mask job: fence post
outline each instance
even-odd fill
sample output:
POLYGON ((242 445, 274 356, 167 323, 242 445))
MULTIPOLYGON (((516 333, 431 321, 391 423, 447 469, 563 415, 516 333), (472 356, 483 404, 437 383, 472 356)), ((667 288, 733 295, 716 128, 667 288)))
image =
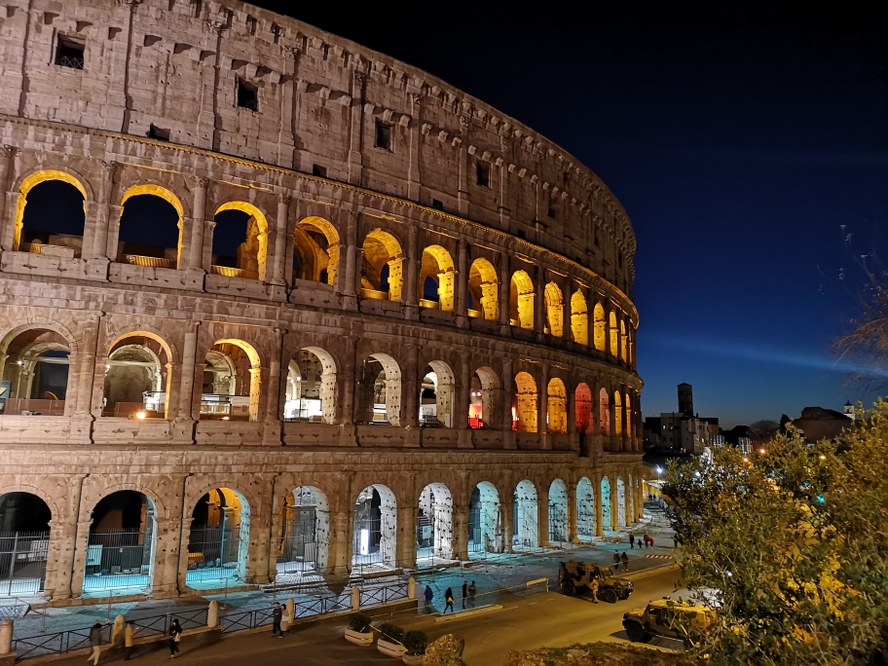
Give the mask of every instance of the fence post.
POLYGON ((412 600, 416 598, 416 579, 411 575, 408 580, 407 597, 412 600))
POLYGON ((208 628, 213 628, 218 626, 219 622, 219 605, 217 601, 214 600, 209 603, 207 611, 207 619, 206 623, 208 628))
POLYGON ((285 602, 285 615, 288 623, 293 623, 295 620, 295 601, 293 597, 288 597, 285 602))
POLYGON ((360 587, 356 586, 352 588, 351 596, 352 610, 354 611, 358 611, 360 607, 360 587))
POLYGON ((10 655, 12 648, 12 643, 14 624, 12 619, 4 619, 0 625, 0 655, 10 655))

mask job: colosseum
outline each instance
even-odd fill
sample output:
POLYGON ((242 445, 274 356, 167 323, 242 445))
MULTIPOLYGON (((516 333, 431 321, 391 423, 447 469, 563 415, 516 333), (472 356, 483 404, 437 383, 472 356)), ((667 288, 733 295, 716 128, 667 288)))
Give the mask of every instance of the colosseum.
POLYGON ((0 94, 0 288, 0 596, 42 596, 53 603, 125 594, 167 597, 318 576, 341 581, 354 572, 395 571, 507 553, 570 547, 630 525, 641 517, 640 378, 636 371, 637 312, 631 299, 636 238, 624 208, 595 174, 537 132, 426 72, 293 19, 232 0, 6 0, 0 8, 2 90, 0 94))

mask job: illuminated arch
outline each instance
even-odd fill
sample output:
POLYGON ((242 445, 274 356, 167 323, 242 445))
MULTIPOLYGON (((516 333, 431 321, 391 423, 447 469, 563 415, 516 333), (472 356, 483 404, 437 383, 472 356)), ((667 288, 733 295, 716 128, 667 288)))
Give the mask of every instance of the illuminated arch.
POLYGON ((455 295, 455 276, 453 260, 449 252, 440 245, 431 245, 423 249, 419 281, 420 304, 424 307, 435 307, 435 302, 441 311, 450 312, 454 311, 455 295))
POLYGON ((560 378, 554 378, 549 381, 547 389, 547 428, 548 432, 557 433, 567 433, 567 395, 564 383, 560 378))
POLYGON ((626 436, 631 438, 633 435, 633 422, 631 404, 631 400, 628 392, 625 396, 625 430, 626 436))
POLYGON ((335 285, 340 255, 340 237, 338 231, 330 221, 318 216, 309 216, 300 221, 296 226, 293 237, 294 249, 294 271, 293 278, 335 285))
POLYGON ((538 494, 535 486, 531 481, 524 479, 517 484, 513 494, 513 546, 518 547, 535 548, 539 547, 538 502, 538 494))
POLYGON ((285 392, 284 419, 288 421, 305 421, 314 422, 319 420, 328 424, 336 423, 336 408, 338 391, 336 362, 331 354, 321 347, 304 347, 289 363, 285 392))
POLYGON ((308 572, 316 574, 323 574, 328 567, 331 526, 329 502, 324 492, 315 486, 300 486, 287 493, 283 500, 280 538, 277 545, 277 559, 275 584, 295 584, 303 581, 303 576, 308 572))
POLYGON ((608 394, 605 388, 601 388, 599 394, 599 432, 603 435, 607 436, 610 435, 610 401, 608 397, 608 394))
POLYGON ((528 373, 523 371, 515 374, 515 383, 517 388, 513 410, 513 429, 522 432, 534 433, 538 432, 537 422, 538 418, 538 399, 537 386, 534 378, 528 373))
POLYGON ((436 558, 448 560, 453 559, 453 498, 449 489, 444 483, 436 482, 425 486, 420 494, 417 515, 417 561, 424 560, 432 560, 436 558))
POLYGON ((628 489, 622 477, 623 476, 618 476, 616 481, 617 505, 617 523, 618 527, 622 528, 627 526, 626 517, 626 500, 628 489))
POLYGON ((546 332, 555 337, 563 337, 563 321, 564 305, 562 292, 559 286, 553 282, 549 282, 545 288, 545 302, 547 318, 547 323, 546 332))
MULTIPOLYGON (((124 193, 121 200, 121 213, 119 222, 118 247, 117 261, 149 267, 161 267, 176 268, 180 265, 183 242, 183 228, 184 210, 181 201, 169 190, 157 184, 143 183, 128 188, 124 193), (127 203, 138 206, 139 202, 131 201, 136 197, 155 197, 167 203, 173 210, 176 216, 175 245, 151 247, 155 242, 153 238, 169 237, 173 234, 160 234, 163 229, 162 221, 152 220, 152 231, 145 236, 152 236, 152 243, 136 242, 139 249, 135 252, 128 252, 127 243, 124 237, 135 222, 128 221, 127 203), (175 251, 175 257, 168 256, 167 249, 175 251)), ((146 220, 139 220, 138 223, 144 224, 146 220)))
POLYGON ((628 360, 628 346, 625 321, 621 319, 620 322, 620 357, 622 361, 627 362, 628 360))
POLYGON ((109 348, 105 364, 105 374, 103 384, 103 402, 102 416, 130 417, 137 413, 139 418, 166 418, 169 407, 169 398, 173 380, 172 373, 173 363, 170 349, 164 340, 155 334, 138 331, 134 331, 116 338, 109 348))
POLYGON ((592 395, 590 387, 585 383, 579 383, 576 388, 575 395, 576 426, 579 433, 588 434, 592 434, 594 430, 592 395))
POLYGON ((357 566, 373 564, 394 567, 396 563, 398 523, 397 522, 397 503, 395 494, 386 485, 374 484, 365 488, 358 494, 354 506, 352 566, 357 566))
POLYGON ((400 426, 401 392, 401 370, 395 359, 385 353, 373 353, 364 358, 360 372, 359 389, 359 398, 357 402, 357 423, 376 423, 400 426))
POLYGON ((474 317, 480 317, 488 321, 497 321, 499 316, 498 297, 498 279, 496 271, 491 262, 484 258, 479 258, 474 260, 470 268, 468 280, 469 302, 468 315, 474 317))
POLYGON ((521 328, 532 330, 534 326, 534 299, 535 295, 533 282, 528 274, 522 270, 518 270, 513 273, 510 284, 510 323, 521 328))
POLYGON ((33 324, 18 327, 6 333, 0 346, 0 377, 10 383, 5 407, 8 414, 15 414, 24 411, 38 411, 45 416, 64 416, 68 410, 67 391, 71 383, 69 366, 74 350, 66 337, 64 327, 33 324))
POLYGON ((229 201, 218 207, 214 214, 214 218, 221 213, 229 211, 237 211, 243 213, 247 216, 245 240, 237 247, 236 267, 234 271, 226 271, 224 266, 218 266, 214 268, 214 272, 231 277, 240 277, 265 281, 267 274, 268 236, 269 226, 265 214, 254 205, 243 201, 229 201))
POLYGON ((595 492, 594 487, 590 479, 584 476, 579 481, 577 485, 576 492, 577 530, 577 539, 581 542, 590 542, 596 534, 597 520, 596 522, 595 499, 595 492))
POLYGON ((620 437, 623 433, 623 405, 621 393, 620 391, 615 391, 613 404, 614 410, 614 434, 620 437))
POLYGON ((589 345, 588 328, 588 320, 587 305, 585 297, 581 290, 577 289, 571 297, 571 331, 574 342, 585 346, 589 345))
POLYGON ((560 543, 564 543, 568 541, 568 500, 567 487, 563 480, 556 478, 551 483, 549 489, 548 517, 549 529, 548 539, 550 544, 560 543))
POLYGON ((596 303, 593 310, 593 328, 594 346, 597 351, 606 351, 606 320, 604 306, 600 303, 596 303))
POLYGON ((609 336, 609 353, 616 358, 619 356, 619 330, 617 324, 616 312, 612 311, 609 314, 608 324, 609 336))
POLYGON ((609 478, 607 476, 603 476, 601 481, 600 490, 600 495, 602 511, 602 530, 613 530, 613 525, 611 511, 611 486, 609 478))
POLYGON ((420 423, 426 425, 438 424, 449 428, 454 426, 454 394, 455 384, 454 373, 448 364, 439 360, 432 360, 426 367, 432 369, 423 376, 420 387, 419 406, 420 411, 419 415, 420 423))
POLYGON ((229 485, 213 487, 197 499, 192 510, 188 541, 189 567, 186 577, 186 584, 192 587, 227 588, 229 584, 245 578, 250 540, 251 507, 246 496, 229 485))
POLYGON ((469 426, 474 429, 486 427, 497 427, 498 423, 496 404, 496 396, 500 389, 498 375, 490 367, 479 367, 472 376, 470 390, 470 399, 468 419, 469 426))
POLYGON ((16 251, 22 249, 22 236, 28 196, 35 187, 43 183, 51 181, 58 181, 63 182, 75 188, 83 198, 84 225, 89 197, 88 191, 82 180, 67 172, 53 169, 46 169, 33 172, 22 179, 19 186, 14 224, 12 249, 16 251))
POLYGON ((478 553, 492 553, 503 552, 504 546, 501 509, 499 492, 494 484, 488 481, 480 481, 473 489, 469 504, 468 531, 468 547, 470 557, 478 553))
POLYGON ((202 392, 201 419, 242 420, 257 421, 259 417, 259 404, 261 392, 261 360, 256 348, 242 340, 228 338, 217 340, 207 353, 202 392), (210 396, 219 396, 210 401, 210 396), (244 394, 244 389, 248 389, 248 394, 244 394))
MULTIPOLYGON (((0 515, 4 516, 0 534, 4 547, 5 566, 0 567, 0 595, 7 598, 16 595, 39 595, 44 589, 48 549, 52 539, 56 537, 61 527, 52 532, 53 516, 57 516, 56 507, 50 505, 36 490, 15 484, 11 487, 6 487, 0 495, 0 515)), ((63 521, 56 520, 57 525, 63 521)))
POLYGON ((402 301, 403 275, 403 256, 402 249, 397 239, 391 234, 380 229, 375 229, 366 235, 362 248, 361 284, 363 297, 398 302, 402 301))

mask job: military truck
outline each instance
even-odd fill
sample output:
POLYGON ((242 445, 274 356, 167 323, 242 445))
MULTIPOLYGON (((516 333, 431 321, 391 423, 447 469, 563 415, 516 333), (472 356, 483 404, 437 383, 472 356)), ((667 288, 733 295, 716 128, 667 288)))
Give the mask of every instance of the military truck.
POLYGON ((610 567, 598 565, 590 562, 575 561, 559 562, 559 583, 562 593, 568 596, 591 596, 592 582, 597 576, 598 582, 597 599, 612 603, 628 598, 634 589, 633 581, 625 578, 614 576, 610 567))
POLYGON ((654 636, 658 636, 681 640, 687 648, 695 644, 697 637, 717 620, 716 610, 710 607, 686 602, 676 601, 667 597, 649 602, 645 608, 637 608, 625 613, 623 617, 623 625, 631 641, 646 642, 654 636))

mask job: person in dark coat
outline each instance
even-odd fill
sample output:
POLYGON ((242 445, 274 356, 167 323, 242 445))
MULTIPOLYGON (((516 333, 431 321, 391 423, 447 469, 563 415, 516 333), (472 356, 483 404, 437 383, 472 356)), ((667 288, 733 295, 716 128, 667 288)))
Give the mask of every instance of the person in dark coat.
POLYGON ((623 571, 628 571, 628 557, 625 552, 622 552, 620 559, 623 567, 623 571))
POLYGON ((448 587, 445 592, 445 608, 443 612, 446 613, 448 608, 449 608, 451 612, 454 612, 453 602, 454 603, 452 588, 448 587))
POLYGON ((174 618, 170 626, 168 633, 168 645, 170 652, 170 659, 176 658, 178 656, 182 630, 180 625, 178 619, 174 618))
POLYGON ((272 613, 272 637, 276 636, 283 639, 284 635, 281 626, 283 615, 283 609, 280 603, 274 602, 272 613))
POLYGON ((91 627, 89 634, 89 640, 91 647, 91 653, 87 660, 91 660, 94 666, 98 665, 101 653, 102 638, 101 633, 102 627, 101 623, 97 622, 91 627))
POLYGON ((634 549, 635 538, 634 534, 630 533, 629 536, 630 549, 634 549))

